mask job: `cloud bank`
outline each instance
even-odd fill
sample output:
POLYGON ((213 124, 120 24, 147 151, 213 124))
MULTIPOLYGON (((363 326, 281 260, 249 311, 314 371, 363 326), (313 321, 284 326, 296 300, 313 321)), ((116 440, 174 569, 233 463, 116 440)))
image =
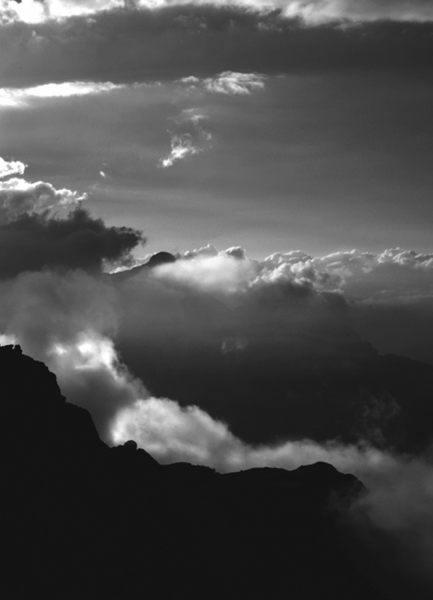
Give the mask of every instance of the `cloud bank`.
MULTIPOLYGON (((379 21, 360 23, 350 27, 344 20, 307 26, 298 17, 286 18, 281 10, 265 11, 250 11, 246 7, 187 4, 161 7, 156 10, 145 8, 138 11, 119 10, 98 12, 91 18, 80 16, 34 24, 14 22, 2 26, 2 52, 0 58, 0 74, 3 87, 25 87, 74 81, 129 83, 140 81, 171 80, 194 76, 205 80, 226 72, 224 85, 220 81, 219 88, 227 89, 227 73, 250 73, 277 74, 367 68, 376 70, 396 68, 419 71, 432 68, 432 24, 428 22, 379 21)), ((309 3, 302 3, 307 11, 309 3)), ((353 2, 352 7, 361 5, 353 2)))
MULTIPOLYGON (((428 0, 366 0, 360 3, 355 0, 289 0, 284 2, 280 0, 239 0, 232 2, 228 0, 176 0, 175 5, 194 5, 198 6, 209 5, 218 7, 235 6, 243 7, 252 10, 282 10, 286 16, 301 18, 308 22, 314 23, 328 20, 345 19, 355 21, 366 21, 382 19, 392 19, 406 21, 433 21, 433 10, 428 0)), ((166 0, 156 3, 149 0, 92 0, 84 4, 79 0, 29 0, 24 6, 18 5, 3 0, 0 9, 4 21, 12 21, 16 19, 20 19, 31 23, 43 21, 52 18, 62 18, 80 15, 96 14, 102 11, 110 11, 121 10, 134 12, 142 8, 156 10, 174 5, 166 0)))

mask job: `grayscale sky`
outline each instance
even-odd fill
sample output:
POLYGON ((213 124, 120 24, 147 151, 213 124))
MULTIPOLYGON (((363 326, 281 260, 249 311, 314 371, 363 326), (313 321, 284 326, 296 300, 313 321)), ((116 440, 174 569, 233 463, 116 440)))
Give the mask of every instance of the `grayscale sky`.
POLYGON ((252 256, 261 257, 272 252, 298 249, 315 254, 354 248, 373 251, 396 246, 423 251, 431 250, 433 218, 431 195, 433 180, 433 89, 431 44, 433 9, 430 2, 360 2, 348 1, 274 3, 281 13, 266 12, 260 2, 171 5, 162 2, 159 9, 119 8, 118 3, 63 1, 42 3, 25 0, 20 4, 2 1, 3 22, 0 39, 0 156, 27 163, 26 177, 88 194, 86 205, 110 224, 129 225, 142 229, 149 240, 145 252, 160 250, 180 251, 210 243, 220 247, 242 244, 252 256))

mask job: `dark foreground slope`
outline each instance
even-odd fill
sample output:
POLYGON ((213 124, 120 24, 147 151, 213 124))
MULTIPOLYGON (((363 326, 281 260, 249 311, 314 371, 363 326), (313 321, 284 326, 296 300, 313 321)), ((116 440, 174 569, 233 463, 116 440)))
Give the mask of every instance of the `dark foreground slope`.
POLYGON ((290 472, 277 469, 258 469, 222 476, 209 469, 183 464, 161 467, 151 456, 131 442, 113 449, 101 443, 88 412, 64 401, 55 378, 44 365, 22 354, 18 346, 0 348, 0 386, 2 402, 3 486, 1 519, 2 573, 3 598, 114 599, 142 598, 155 599, 262 599, 289 598, 378 599, 406 597, 412 592, 397 577, 391 560, 381 561, 388 544, 363 521, 353 527, 351 504, 365 489, 353 476, 341 474, 328 464, 320 463, 290 472))

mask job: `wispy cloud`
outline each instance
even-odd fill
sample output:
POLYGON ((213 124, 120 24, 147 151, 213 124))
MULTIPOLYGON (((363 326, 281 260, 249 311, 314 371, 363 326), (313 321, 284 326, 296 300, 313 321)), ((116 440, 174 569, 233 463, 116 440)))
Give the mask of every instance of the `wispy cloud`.
POLYGON ((265 85, 265 76, 257 73, 245 73, 229 71, 225 71, 216 76, 202 79, 194 76, 185 77, 181 81, 185 84, 194 88, 201 87, 211 93, 216 93, 230 95, 248 95, 255 91, 264 89, 265 85))
POLYGON ((200 150, 200 148, 194 145, 190 134, 183 134, 181 135, 173 135, 171 139, 171 149, 169 154, 161 160, 160 164, 162 168, 167 168, 173 166, 173 164, 189 156, 197 154, 200 150))
POLYGON ((184 109, 173 121, 174 127, 169 132, 171 136, 170 147, 170 151, 168 155, 159 160, 159 166, 163 168, 168 168, 172 166, 177 162, 182 160, 189 156, 197 154, 210 146, 212 139, 212 135, 202 124, 206 119, 205 115, 201 113, 195 108, 184 109))

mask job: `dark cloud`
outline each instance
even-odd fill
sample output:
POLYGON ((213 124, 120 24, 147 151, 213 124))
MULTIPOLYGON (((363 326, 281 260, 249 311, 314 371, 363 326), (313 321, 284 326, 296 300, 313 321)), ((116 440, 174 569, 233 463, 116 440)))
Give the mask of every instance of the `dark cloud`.
POLYGON ((0 277, 6 278, 14 276, 23 271, 34 271, 49 267, 53 268, 78 269, 101 271, 105 260, 114 263, 129 260, 131 251, 142 239, 141 234, 135 230, 125 227, 107 227, 102 220, 91 217, 89 213, 82 209, 76 209, 64 220, 47 219, 39 215, 24 215, 11 222, 0 225, 0 277))
POLYGON ((126 227, 107 227, 102 220, 92 217, 89 212, 82 208, 81 203, 85 196, 79 196, 77 192, 66 189, 58 189, 46 182, 28 182, 24 179, 12 178, 0 183, 0 278, 11 278, 24 271, 36 271, 46 268, 81 269, 101 272, 105 263, 126 263, 131 257, 130 252, 144 239, 139 231, 126 227))
POLYGON ((226 71, 280 73, 291 71, 366 68, 383 68, 432 69, 432 25, 428 23, 393 22, 383 21, 348 26, 344 21, 310 26, 297 19, 283 18, 280 11, 256 12, 241 8, 185 5, 151 10, 101 12, 90 17, 76 17, 34 25, 15 23, 2 27, 0 75, 3 86, 22 86, 53 81, 84 80, 126 82, 179 78, 191 75, 207 76, 226 71))

